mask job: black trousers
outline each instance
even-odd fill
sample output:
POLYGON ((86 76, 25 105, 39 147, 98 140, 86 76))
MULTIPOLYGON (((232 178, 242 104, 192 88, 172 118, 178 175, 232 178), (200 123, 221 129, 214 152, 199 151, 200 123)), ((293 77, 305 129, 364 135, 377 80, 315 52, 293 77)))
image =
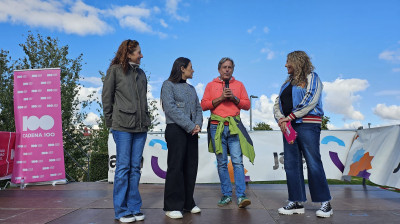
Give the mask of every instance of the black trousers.
POLYGON ((168 165, 165 184, 164 199, 164 211, 175 211, 190 210, 196 205, 193 196, 197 174, 198 166, 198 136, 197 134, 193 136, 189 133, 187 133, 180 127, 176 124, 167 124, 165 132, 165 137, 167 144, 168 150, 167 167, 168 165))

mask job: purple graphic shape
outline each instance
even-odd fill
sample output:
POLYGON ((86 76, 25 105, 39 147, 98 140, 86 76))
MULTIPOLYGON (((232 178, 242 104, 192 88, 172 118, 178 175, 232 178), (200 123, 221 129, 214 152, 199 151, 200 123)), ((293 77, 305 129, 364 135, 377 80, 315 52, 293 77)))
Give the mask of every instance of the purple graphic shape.
POLYGON ((371 174, 366 171, 368 170, 362 170, 364 171, 360 171, 357 175, 357 176, 362 177, 366 179, 370 179, 369 178, 371 174))
POLYGON ((345 168, 343 164, 338 157, 338 154, 335 152, 329 151, 329 154, 332 161, 339 170, 343 173, 344 169, 345 168))
POLYGON ((158 157, 152 156, 151 161, 151 165, 154 173, 159 177, 163 179, 166 179, 166 171, 164 171, 159 167, 158 162, 158 157))
POLYGON ((251 182, 250 177, 251 176, 245 176, 245 182, 251 182))

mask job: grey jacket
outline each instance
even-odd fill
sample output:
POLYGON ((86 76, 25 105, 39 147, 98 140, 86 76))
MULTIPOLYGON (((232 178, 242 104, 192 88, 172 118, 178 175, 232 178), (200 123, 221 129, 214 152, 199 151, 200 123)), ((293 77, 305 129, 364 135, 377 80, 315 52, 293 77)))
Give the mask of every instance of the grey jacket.
POLYGON ((161 94, 161 98, 163 107, 165 114, 166 120, 166 124, 176 123, 178 125, 188 133, 190 133, 195 127, 196 124, 202 127, 203 118, 202 111, 197 94, 194 87, 187 83, 174 83, 170 81, 166 80, 162 85, 161 94))
POLYGON ((144 71, 136 65, 130 67, 127 74, 124 73, 121 65, 112 65, 108 70, 103 85, 102 96, 103 110, 107 127, 111 128, 118 131, 133 132, 147 132, 151 123, 149 114, 147 100, 147 80, 144 71))

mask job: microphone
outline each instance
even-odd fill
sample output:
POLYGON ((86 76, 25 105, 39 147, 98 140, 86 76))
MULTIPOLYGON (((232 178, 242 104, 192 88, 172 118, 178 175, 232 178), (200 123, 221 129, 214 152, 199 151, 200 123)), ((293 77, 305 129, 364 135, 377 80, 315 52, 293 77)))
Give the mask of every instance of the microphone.
POLYGON ((229 88, 229 80, 225 80, 225 88, 229 88))

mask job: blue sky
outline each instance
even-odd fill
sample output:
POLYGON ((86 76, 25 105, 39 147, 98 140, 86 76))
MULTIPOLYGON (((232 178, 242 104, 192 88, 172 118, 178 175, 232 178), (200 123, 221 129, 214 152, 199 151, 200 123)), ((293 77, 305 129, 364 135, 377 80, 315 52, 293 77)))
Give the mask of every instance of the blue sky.
MULTIPOLYGON (((84 78, 83 83, 82 97, 91 90, 97 90, 100 94, 102 85, 98 71, 106 71, 120 43, 126 39, 135 39, 139 41, 143 52, 142 67, 150 77, 151 98, 159 99, 160 89, 163 81, 168 78, 174 60, 182 55, 191 59, 195 73, 190 83, 196 87, 200 100, 207 83, 219 75, 217 65, 220 58, 228 56, 234 59, 236 66, 233 76, 244 83, 249 95, 254 95, 260 98, 252 100, 253 116, 253 126, 258 122, 265 122, 277 129, 272 112, 272 106, 281 85, 288 75, 285 66, 287 54, 295 50, 305 50, 311 57, 314 65, 324 84, 323 98, 325 114, 330 118, 330 129, 352 129, 361 126, 367 127, 370 122, 371 127, 400 124, 400 2, 396 0, 312 1, 279 0, 274 1, 256 0, 243 1, 207 0, 148 0, 144 1, 124 0, 105 1, 97 0, 0 0, 0 48, 9 51, 14 60, 23 55, 18 43, 24 43, 28 30, 58 39, 62 45, 70 45, 70 58, 76 58, 81 52, 85 63, 81 74, 84 78)), ((249 112, 244 111, 241 116, 245 124, 249 127, 249 112)), ((86 121, 90 124, 95 120, 97 115, 93 113, 86 121)), ((158 120, 164 121, 162 110, 158 120)), ((163 123, 157 129, 165 127, 163 123)), ((206 118, 210 113, 203 113, 206 118)))

